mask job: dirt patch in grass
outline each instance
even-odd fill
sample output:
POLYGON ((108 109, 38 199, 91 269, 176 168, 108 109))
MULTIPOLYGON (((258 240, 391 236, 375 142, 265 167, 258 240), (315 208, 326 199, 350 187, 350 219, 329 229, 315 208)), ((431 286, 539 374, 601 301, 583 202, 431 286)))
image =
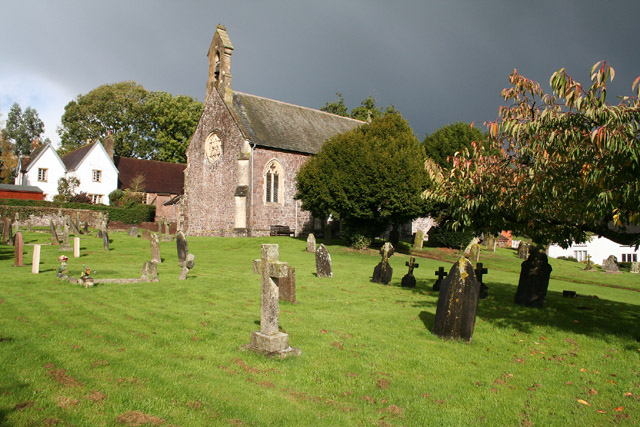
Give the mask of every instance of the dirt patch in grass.
POLYGON ((191 408, 197 410, 201 409, 203 405, 201 401, 197 400, 193 401, 187 401, 185 404, 186 406, 191 408))
POLYGON ((70 398, 65 396, 59 396, 57 399, 57 405, 61 408, 66 410, 70 409, 75 406, 80 402, 79 400, 70 398))
POLYGON ((155 416, 143 413, 139 411, 130 411, 117 417, 116 420, 118 423, 127 425, 128 426, 141 426, 146 424, 155 425, 160 425, 166 422, 165 420, 155 416))
POLYGON ((14 410, 19 411, 30 408, 34 406, 36 402, 34 401, 26 401, 15 405, 14 410))
POLYGON ((100 402, 106 399, 108 397, 103 393, 101 392, 96 390, 92 390, 90 393, 84 396, 85 399, 95 402, 100 402))
POLYGON ((49 369, 48 374, 59 384, 66 387, 82 387, 84 384, 78 380, 66 374, 66 369, 56 369, 54 364, 49 363, 43 366, 48 369, 49 369))
POLYGON ((109 362, 105 360, 98 360, 94 362, 93 362, 91 366, 94 367, 105 366, 109 365, 109 362))

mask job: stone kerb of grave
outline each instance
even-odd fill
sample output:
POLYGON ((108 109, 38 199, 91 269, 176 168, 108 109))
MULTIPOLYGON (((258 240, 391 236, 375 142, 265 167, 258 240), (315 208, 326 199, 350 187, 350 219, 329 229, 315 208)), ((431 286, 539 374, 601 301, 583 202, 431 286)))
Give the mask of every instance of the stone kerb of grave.
POLYGON ((389 263, 389 259, 394 253, 394 247, 390 242, 386 242, 380 250, 381 257, 382 257, 381 261, 374 269, 372 281, 376 283, 389 284, 392 278, 393 270, 389 263))
POLYGON ((260 331, 252 332, 250 344, 246 347, 250 350, 258 353, 281 358, 300 355, 302 351, 289 345, 289 335, 279 330, 278 318, 279 314, 279 294, 278 281, 289 274, 289 265, 278 260, 280 247, 276 244, 262 244, 261 249, 261 259, 254 261, 254 271, 261 273, 261 308, 260 331))
POLYGON ((517 291, 514 298, 515 304, 524 306, 541 308, 546 305, 546 296, 552 267, 549 265, 547 256, 544 248, 537 247, 533 247, 530 251, 528 259, 522 263, 521 271, 517 291))
POLYGON ((434 323, 434 334, 445 339, 458 339, 470 341, 473 335, 477 310, 480 285, 475 276, 472 263, 463 256, 454 264, 446 278, 442 281, 434 323))

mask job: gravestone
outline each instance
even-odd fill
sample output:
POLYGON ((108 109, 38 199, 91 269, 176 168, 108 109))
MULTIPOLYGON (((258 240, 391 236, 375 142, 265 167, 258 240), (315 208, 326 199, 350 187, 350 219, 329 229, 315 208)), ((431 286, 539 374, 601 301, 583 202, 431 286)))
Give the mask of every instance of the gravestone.
POLYGON ((495 236, 491 235, 492 236, 488 236, 486 243, 487 250, 494 252, 495 252, 496 246, 497 241, 495 236))
POLYGON ((152 233, 150 237, 151 259, 152 262, 157 264, 162 263, 161 257, 160 255, 159 238, 157 234, 156 233, 152 233))
POLYGON ((471 250, 471 248, 474 244, 478 244, 479 242, 479 238, 475 237, 473 237, 469 243, 468 243, 463 252, 464 256, 468 258, 471 250))
POLYGON ((72 248, 69 242, 69 227, 67 223, 65 221, 64 226, 64 228, 62 238, 62 242, 60 247, 59 250, 66 250, 64 251, 72 250, 72 248))
POLYGON ((420 229, 416 231, 414 239, 413 248, 415 250, 421 250, 423 249, 424 239, 424 231, 420 229))
POLYGON ((195 255, 191 253, 188 253, 182 265, 182 269, 179 278, 179 280, 184 280, 186 279, 189 272, 194 266, 195 260, 195 255))
POLYGON ((476 278, 480 284, 479 299, 483 299, 487 298, 488 294, 488 288, 483 282, 483 275, 487 274, 488 273, 488 269, 484 267, 483 268, 483 263, 477 263, 476 266, 475 272, 476 278))
POLYGON ((78 234, 82 234, 82 229, 81 231, 82 225, 82 224, 80 220, 80 216, 79 212, 76 212, 75 226, 75 230, 76 230, 80 233, 78 234))
POLYGON ((10 220, 9 222, 8 231, 8 237, 7 244, 10 246, 14 246, 14 238, 15 238, 13 230, 13 224, 10 220))
POLYGON ((617 259, 614 255, 610 255, 607 259, 603 260, 602 266, 606 273, 617 273, 619 272, 619 268, 617 263, 617 259))
POLYGON ((393 247, 397 247, 399 245, 400 235, 399 229, 398 229, 396 225, 393 225, 393 227, 389 234, 389 242, 393 247))
POLYGON ((14 266, 19 267, 24 266, 23 259, 24 243, 22 234, 19 230, 15 235, 14 240, 14 266))
POLYGON ((105 230, 102 231, 103 244, 103 248, 106 250, 110 250, 109 245, 109 236, 107 231, 105 230))
POLYGON ((518 257, 521 259, 525 259, 525 260, 529 258, 529 254, 530 250, 529 246, 530 245, 523 241, 519 243, 518 250, 518 257))
POLYGON ((475 264, 479 261, 480 252, 481 248, 479 244, 475 243, 473 244, 472 244, 469 250, 469 257, 468 257, 471 262, 475 264))
POLYGON ((541 308, 545 306, 546 302, 546 297, 550 275, 552 268, 549 264, 544 248, 536 247, 532 247, 528 259, 522 263, 521 271, 517 291, 514 298, 515 304, 524 306, 541 308))
POLYGON ((5 220, 1 220, 0 223, 0 236, 2 243, 6 243, 6 231, 7 229, 5 225, 5 220))
POLYGON ((331 245, 332 243, 332 229, 333 225, 332 222, 328 222, 325 224, 324 231, 324 244, 327 245, 331 245))
POLYGON ((86 221, 85 220, 82 224, 82 226, 84 234, 88 234, 88 229, 89 225, 88 227, 88 222, 86 221))
POLYGON ((34 246, 32 262, 32 273, 35 274, 39 274, 40 255, 41 253, 41 245, 39 244, 35 244, 34 246))
POLYGON ((142 228, 142 238, 146 240, 150 240, 151 236, 150 230, 142 228))
POLYGON ((640 263, 636 262, 631 262, 630 269, 630 273, 639 274, 640 272, 640 263))
POLYGON ((389 241, 382 246, 380 250, 381 257, 382 257, 381 261, 374 269, 372 281, 376 283, 389 284, 391 281, 393 270, 389 263, 389 258, 393 255, 394 251, 393 245, 389 241))
POLYGON ((159 223, 158 221, 158 234, 162 234, 162 221, 161 219, 159 223))
POLYGON ((76 258, 80 257, 80 238, 78 237, 74 237, 74 248, 73 246, 74 253, 74 257, 76 258))
POLYGON ((436 272, 435 270, 435 275, 439 277, 438 278, 432 287, 433 291, 440 291, 440 288, 443 280, 447 275, 448 273, 444 271, 444 267, 439 267, 439 268, 436 272))
POLYGON ((311 253, 315 253, 316 251, 316 241, 315 237, 313 233, 310 233, 307 238, 307 246, 306 251, 311 253))
POLYGON ((188 246, 186 238, 184 233, 181 231, 176 234, 177 252, 179 264, 182 267, 186 259, 188 252, 188 246))
POLYGON ((316 250, 316 254, 315 257, 316 261, 316 265, 317 277, 325 277, 332 278, 332 263, 330 254, 326 248, 324 244, 320 244, 316 250))
POLYGON ((594 270, 592 261, 591 260, 591 256, 589 255, 587 255, 587 260, 586 265, 584 269, 586 271, 590 271, 594 270))
POLYGON ((254 260, 254 271, 258 271, 261 275, 261 307, 260 330, 252 333, 249 349, 256 352, 283 358, 288 356, 301 355, 301 350, 289 346, 289 335, 279 330, 278 320, 279 314, 279 291, 278 284, 280 279, 288 275, 289 265, 278 260, 279 255, 278 244, 262 244, 261 249, 261 260, 254 260))
POLYGON ((461 339, 469 342, 473 335, 477 310, 480 285, 475 276, 472 263, 466 258, 462 257, 454 264, 446 278, 442 281, 434 323, 434 334, 445 339, 461 339))
POLYGON ((141 269, 141 279, 146 280, 153 282, 159 282, 158 274, 157 265, 154 261, 146 261, 143 265, 141 269))
MULTIPOLYGON (((280 278, 278 282, 279 300, 282 300, 294 303, 296 303, 295 286, 295 268, 289 266, 288 273, 284 277, 280 278)), ((254 274, 261 274, 261 269, 260 259, 258 259, 253 261, 253 270, 254 274)))
POLYGON ((415 257, 412 257, 404 264, 409 267, 408 273, 402 278, 401 285, 403 287, 407 287, 414 288, 416 285, 416 280, 413 273, 414 269, 419 267, 419 264, 415 263, 415 257))
POLYGON ((53 245, 59 245, 59 241, 57 232, 52 220, 50 220, 50 226, 51 240, 53 245))
POLYGON ((133 226, 131 226, 128 232, 128 236, 135 237, 139 237, 139 231, 138 227, 133 226))
POLYGON ((170 227, 168 218, 165 218, 164 221, 164 234, 169 235, 170 233, 170 227))
POLYGON ((78 235, 82 234, 78 226, 77 222, 72 221, 68 216, 67 219, 67 220, 70 225, 72 233, 78 235))

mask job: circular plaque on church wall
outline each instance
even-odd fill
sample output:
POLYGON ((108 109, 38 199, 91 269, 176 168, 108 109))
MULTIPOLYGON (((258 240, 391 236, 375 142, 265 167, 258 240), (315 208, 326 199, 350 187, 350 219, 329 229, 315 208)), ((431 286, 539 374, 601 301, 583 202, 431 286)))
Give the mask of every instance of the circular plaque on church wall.
POLYGON ((207 137, 205 141, 204 148, 206 158, 209 163, 213 164, 217 162, 220 158, 222 154, 222 144, 220 139, 216 132, 211 132, 207 137))

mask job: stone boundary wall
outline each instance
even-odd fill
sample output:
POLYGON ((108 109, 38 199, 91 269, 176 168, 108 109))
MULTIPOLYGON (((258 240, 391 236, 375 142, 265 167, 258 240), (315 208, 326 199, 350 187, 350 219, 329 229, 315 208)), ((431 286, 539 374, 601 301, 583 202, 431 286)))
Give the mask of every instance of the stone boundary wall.
POLYGON ((95 228, 99 227, 100 223, 100 217, 101 211, 78 209, 32 206, 9 206, 5 205, 1 207, 5 215, 9 215, 14 220, 17 212, 19 218, 17 223, 21 226, 27 226, 29 222, 32 226, 41 227, 48 227, 51 219, 57 226, 61 214, 63 217, 68 215, 74 222, 78 213, 80 222, 86 221, 90 227, 95 228))

